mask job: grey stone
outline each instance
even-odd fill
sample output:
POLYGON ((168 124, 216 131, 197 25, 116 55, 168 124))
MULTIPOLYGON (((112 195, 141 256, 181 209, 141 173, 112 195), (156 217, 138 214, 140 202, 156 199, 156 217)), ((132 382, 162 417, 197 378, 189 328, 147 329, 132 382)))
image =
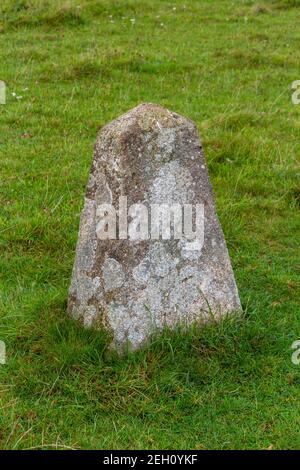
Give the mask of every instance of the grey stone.
MULTIPOLYGON (((133 349, 140 348, 155 330, 160 330, 165 326, 173 328, 179 324, 188 325, 195 321, 204 322, 212 316, 218 317, 242 309, 225 241, 217 216, 205 160, 195 124, 186 118, 154 104, 141 104, 103 128, 98 135, 80 225, 76 256, 69 295, 68 310, 73 317, 82 321, 85 326, 105 327, 111 332, 114 346, 121 351, 126 344, 133 349), (142 203, 152 216, 158 204, 176 205, 185 208, 185 204, 202 205, 203 211, 201 222, 204 226, 203 239, 192 240, 184 234, 179 238, 175 238, 175 221, 170 224, 169 239, 155 238, 151 217, 144 219, 146 226, 142 239, 135 239, 140 227, 130 224, 139 219, 139 206, 130 208, 128 222, 129 239, 117 226, 115 239, 100 239, 103 216, 100 209, 102 204, 112 204, 116 210, 118 223, 119 196, 127 196, 128 208, 134 204, 142 203)), ((194 213, 192 219, 193 224, 197 218, 194 213)))

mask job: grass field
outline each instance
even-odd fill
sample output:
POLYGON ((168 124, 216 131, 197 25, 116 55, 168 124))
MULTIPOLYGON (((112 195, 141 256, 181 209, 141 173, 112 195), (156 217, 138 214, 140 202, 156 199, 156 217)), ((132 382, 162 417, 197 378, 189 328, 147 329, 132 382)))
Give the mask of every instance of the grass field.
POLYGON ((0 7, 0 78, 7 84, 7 102, 0 106, 0 337, 7 345, 7 364, 0 366, 0 448, 5 449, 79 449, 113 448, 134 449, 267 449, 300 448, 300 367, 291 363, 291 344, 300 337, 299 311, 300 307, 300 107, 291 103, 291 83, 300 78, 300 29, 300 0, 265 1, 189 0, 180 1, 136 0, 111 1, 79 0, 66 2, 55 0, 2 0, 0 7), (143 101, 158 103, 195 120, 202 138, 220 217, 228 245, 244 309, 244 318, 209 325, 201 330, 194 328, 187 333, 163 334, 142 351, 119 358, 107 350, 107 339, 103 333, 83 330, 66 315, 66 302, 74 256, 80 213, 96 135, 101 126, 143 101))

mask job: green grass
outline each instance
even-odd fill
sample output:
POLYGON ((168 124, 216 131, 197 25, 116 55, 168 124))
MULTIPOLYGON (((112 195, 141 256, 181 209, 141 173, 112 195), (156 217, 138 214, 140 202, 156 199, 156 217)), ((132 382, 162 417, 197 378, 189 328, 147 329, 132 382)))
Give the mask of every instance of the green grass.
POLYGON ((266 449, 300 448, 300 367, 291 363, 291 343, 299 338, 300 278, 299 236, 300 230, 300 148, 300 107, 291 103, 291 83, 300 78, 300 58, 299 39, 300 2, 296 0, 265 1, 193 0, 176 1, 140 0, 107 1, 83 0, 64 2, 56 0, 2 0, 0 8, 0 78, 7 83, 7 104, 0 106, 0 126, 0 338, 7 343, 7 364, 0 366, 0 447, 7 449, 46 448, 109 448, 266 449), (103 333, 83 330, 66 316, 66 302, 85 187, 97 131, 105 123, 143 101, 158 103, 195 120, 201 134, 220 216, 231 256, 245 313, 243 318, 210 325, 201 330, 193 328, 188 332, 166 333, 142 351, 119 358, 107 350, 107 340, 103 333))

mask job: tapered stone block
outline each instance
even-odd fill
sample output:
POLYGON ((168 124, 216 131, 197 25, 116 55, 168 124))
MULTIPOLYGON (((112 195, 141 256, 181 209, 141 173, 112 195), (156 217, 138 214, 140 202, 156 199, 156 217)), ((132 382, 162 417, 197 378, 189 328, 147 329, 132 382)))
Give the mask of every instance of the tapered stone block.
POLYGON ((135 350, 144 343, 155 330, 161 330, 165 325, 172 328, 180 324, 186 325, 240 310, 240 301, 224 237, 216 213, 213 196, 205 160, 196 127, 192 121, 159 106, 151 104, 141 104, 104 127, 100 132, 96 141, 92 166, 85 197, 85 203, 81 218, 76 255, 69 295, 68 309, 72 316, 82 321, 85 326, 103 327, 111 332, 114 345, 121 351, 126 345, 135 350))

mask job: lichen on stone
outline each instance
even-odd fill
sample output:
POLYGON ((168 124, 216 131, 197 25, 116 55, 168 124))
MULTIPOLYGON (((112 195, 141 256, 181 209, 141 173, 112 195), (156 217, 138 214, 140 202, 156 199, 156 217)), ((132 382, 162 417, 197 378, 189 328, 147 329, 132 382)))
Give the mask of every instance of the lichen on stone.
POLYGON ((104 327, 112 334, 114 346, 121 351, 126 345, 135 350, 146 342, 154 331, 163 329, 166 325, 172 328, 180 323, 189 324, 195 321, 207 320, 212 313, 218 317, 241 308, 237 289, 224 237, 217 217, 205 159, 195 124, 190 120, 157 105, 147 103, 138 106, 107 125, 100 131, 95 144, 94 156, 86 193, 85 205, 82 213, 75 260, 69 296, 69 311, 72 316, 81 320, 85 326, 104 327), (188 239, 146 239, 142 240, 128 239, 99 239, 97 232, 99 214, 98 209, 101 204, 112 204, 118 209, 119 196, 127 196, 128 205, 145 204, 150 210, 152 204, 202 204, 204 208, 204 239, 200 250, 192 249, 188 239))

